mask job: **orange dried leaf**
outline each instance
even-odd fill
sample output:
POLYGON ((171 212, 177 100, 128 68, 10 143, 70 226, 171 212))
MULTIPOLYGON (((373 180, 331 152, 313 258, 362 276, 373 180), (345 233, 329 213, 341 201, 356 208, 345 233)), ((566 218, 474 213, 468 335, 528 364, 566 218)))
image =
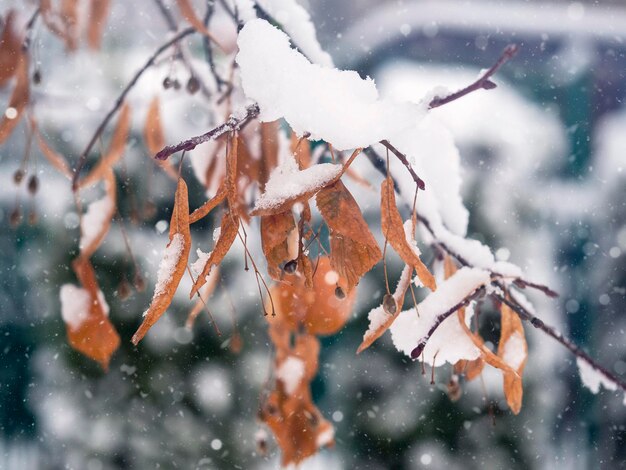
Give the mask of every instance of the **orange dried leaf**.
POLYGON ((265 183, 268 181, 270 173, 278 164, 278 141, 279 121, 273 121, 271 122, 265 122, 261 123, 261 157, 259 163, 259 174, 258 178, 261 190, 264 190, 265 183))
POLYGON ((309 142, 305 137, 300 138, 292 131, 291 138, 291 151, 301 170, 307 168, 311 166, 311 155, 309 142))
POLYGON ((106 194, 104 198, 90 204, 86 212, 81 219, 81 228, 80 251, 82 257, 89 258, 99 247, 109 230, 112 219, 116 211, 116 194, 117 190, 114 172, 111 168, 107 168, 103 176, 105 183, 106 194))
POLYGON ((229 150, 226 159, 226 164, 225 187, 230 210, 233 214, 238 214, 238 209, 239 203, 238 198, 237 175, 238 177, 237 168, 239 140, 235 134, 230 142, 229 150))
POLYGON ((225 213, 221 222, 220 234, 215 245, 206 262, 201 274, 198 277, 193 286, 189 297, 192 298, 207 281, 207 277, 210 273, 213 266, 219 265, 230 249, 237 235, 239 227, 239 217, 230 213, 225 213))
POLYGON ((78 186, 80 188, 88 187, 98 182, 104 175, 108 168, 112 167, 123 156, 130 129, 131 119, 130 107, 125 103, 121 109, 119 118, 108 148, 106 152, 100 159, 96 165, 80 182, 78 186))
POLYGON ((385 313, 382 305, 376 308, 370 314, 370 325, 364 336, 364 338, 357 350, 357 355, 368 348, 381 336, 389 329, 399 314, 400 314, 406 292, 409 287, 413 270, 412 266, 406 265, 403 270, 394 293, 393 298, 396 303, 396 312, 393 314, 385 314, 384 321, 379 324, 372 325, 372 318, 378 318, 385 313))
POLYGON ((10 98, 6 112, 2 116, 0 123, 0 144, 4 142, 10 135, 19 122, 25 108, 29 100, 30 93, 29 88, 28 61, 25 55, 21 54, 18 60, 17 69, 15 73, 16 83, 10 98))
POLYGON ((505 304, 501 304, 501 330, 500 339, 498 347, 498 356, 515 371, 503 371, 504 391, 505 397, 510 408, 514 414, 518 414, 521 410, 523 394, 522 375, 527 359, 527 344, 522 323, 518 315, 505 304))
POLYGON ((64 34, 63 38, 66 43, 66 47, 70 50, 76 49, 78 45, 78 19, 79 15, 78 10, 78 0, 61 0, 60 11, 60 17, 64 25, 64 34))
MULTIPOLYGON (((165 146, 165 139, 162 126, 158 96, 155 96, 150 103, 147 114, 143 133, 146 146, 151 156, 153 156, 165 146)), ((170 178, 177 180, 178 176, 177 171, 169 160, 158 160, 151 158, 170 178)))
POLYGON ((184 18, 199 32, 203 34, 213 41, 220 49, 224 50, 224 48, 215 38, 208 30, 203 23, 198 17, 195 12, 192 5, 189 0, 177 0, 178 6, 184 18))
POLYGON ((63 317, 66 324, 69 344, 75 349, 90 358, 100 363, 103 369, 107 370, 111 356, 119 346, 120 339, 108 317, 108 306, 100 289, 91 262, 86 258, 80 257, 71 264, 82 286, 82 289, 68 283, 61 288, 61 300, 63 317))
POLYGON ((199 292, 199 297, 189 312, 186 320, 185 327, 190 330, 192 329, 197 317, 202 311, 206 307, 206 303, 212 294, 214 292, 219 280, 219 266, 212 270, 211 271, 208 281, 199 292))
POLYGON ((331 264, 341 277, 346 278, 348 292, 358 283, 361 276, 370 270, 382 257, 382 253, 368 227, 354 198, 339 179, 333 184, 324 188, 318 192, 316 199, 318 208, 330 230, 331 264))
POLYGON ((191 224, 196 222, 200 220, 206 216, 226 198, 226 190, 223 184, 218 190, 217 194, 212 198, 204 203, 204 204, 192 212, 189 217, 189 223, 191 224))
POLYGON ((110 9, 110 0, 90 0, 89 23, 87 27, 87 40, 90 47, 96 50, 100 48, 103 33, 110 9))
POLYGON ((280 265, 285 262, 294 258, 290 254, 288 239, 290 235, 295 228, 295 223, 293 215, 291 211, 284 211, 286 212, 261 217, 261 236, 262 246, 268 265, 268 273, 274 280, 279 280, 281 273, 280 265))
POLYGON ((382 231, 391 246, 400 256, 405 263, 414 267, 417 274, 421 282, 432 291, 436 291, 436 283, 434 277, 419 257, 420 253, 414 243, 414 238, 413 231, 406 230, 396 205, 394 190, 393 180, 388 176, 383 182, 381 186, 381 209, 382 231))
POLYGON ((17 14, 14 10, 10 10, 5 18, 4 24, 4 28, 0 37, 0 87, 4 86, 12 76, 16 73, 22 54, 21 46, 22 40, 15 26, 17 14))
POLYGON ((191 238, 189 224, 188 192, 186 183, 181 177, 178 182, 175 198, 173 211, 170 223, 169 242, 159 269, 154 295, 150 306, 144 314, 144 320, 132 339, 133 344, 137 345, 147 332, 158 320, 170 305, 180 282, 186 270, 191 244, 191 238))
POLYGON ((66 159, 60 154, 53 150, 47 143, 39 131, 33 126, 37 139, 39 147, 42 153, 49 163, 62 174, 66 177, 71 180, 73 175, 72 171, 69 166, 66 159))

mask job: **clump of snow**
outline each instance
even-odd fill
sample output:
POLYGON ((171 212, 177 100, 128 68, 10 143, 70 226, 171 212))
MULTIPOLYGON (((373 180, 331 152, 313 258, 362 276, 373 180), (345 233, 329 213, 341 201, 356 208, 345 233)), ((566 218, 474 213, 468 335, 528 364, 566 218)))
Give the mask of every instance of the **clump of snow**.
POLYGON ((414 235, 414 226, 413 222, 410 218, 409 220, 405 221, 403 225, 406 240, 409 246, 412 251, 417 257, 421 257, 421 252, 417 245, 414 235))
POLYGON ((423 107, 415 104, 397 102, 380 98, 374 82, 371 78, 363 79, 354 71, 340 71, 332 68, 310 63, 302 54, 290 47, 288 36, 264 20, 256 19, 246 23, 238 37, 239 52, 236 59, 240 67, 242 84, 246 96, 259 104, 261 112, 260 117, 261 121, 272 121, 284 117, 299 136, 309 131, 312 138, 325 140, 339 150, 368 146, 383 139, 388 139, 402 131, 415 126, 424 113, 423 107))
POLYGON ((612 390, 613 391, 617 389, 617 384, 607 378, 593 367, 585 360, 581 358, 577 358, 577 364, 581 380, 585 387, 587 387, 592 393, 597 394, 599 391, 601 385, 608 390, 612 390))
POLYGON ((518 370, 526 358, 526 344, 522 335, 516 330, 508 339, 504 345, 502 358, 513 370, 518 370))
POLYGON ((91 297, 89 293, 86 289, 78 287, 72 284, 64 284, 61 288, 60 292, 61 310, 62 317, 65 323, 73 329, 78 329, 84 321, 88 318, 91 304, 91 297))
POLYGON ((211 254, 211 252, 206 253, 201 250, 198 247, 197 252, 198 259, 195 262, 191 264, 190 268, 192 272, 196 277, 201 274, 211 254))
MULTIPOLYGON (((427 334, 439 315, 449 310, 478 288, 489 283, 490 279, 490 272, 480 269, 463 267, 448 279, 443 282, 439 282, 437 290, 425 298, 418 306, 418 313, 414 308, 401 312, 390 328, 394 344, 398 350, 410 356, 411 352, 427 334)), ((446 362, 453 364, 462 359, 473 360, 480 356, 480 351, 473 343, 463 329, 455 313, 443 321, 427 342, 423 352, 424 361, 432 366, 442 365, 446 362)))
POLYGON ((165 291, 166 286, 170 281, 177 265, 183 252, 184 246, 184 238, 182 234, 176 233, 166 248, 162 259, 160 263, 157 275, 157 282, 155 287, 154 296, 157 296, 161 294, 165 291))
POLYGON ((294 356, 289 356, 276 370, 276 376, 283 384, 286 392, 289 396, 295 392, 304 376, 305 366, 304 362, 300 359, 294 356))
POLYGON ((110 219, 114 208, 114 203, 108 195, 90 204, 86 212, 82 217, 80 225, 81 229, 81 236, 79 244, 80 249, 82 250, 91 245, 102 232, 105 225, 110 219))
POLYGON ((286 201, 295 199, 300 196, 313 192, 322 188, 337 178, 341 174, 342 166, 336 164, 326 163, 314 165, 304 170, 300 171, 295 159, 292 155, 287 158, 277 167, 273 170, 265 187, 265 191, 256 199, 254 210, 271 210, 281 205, 286 201))

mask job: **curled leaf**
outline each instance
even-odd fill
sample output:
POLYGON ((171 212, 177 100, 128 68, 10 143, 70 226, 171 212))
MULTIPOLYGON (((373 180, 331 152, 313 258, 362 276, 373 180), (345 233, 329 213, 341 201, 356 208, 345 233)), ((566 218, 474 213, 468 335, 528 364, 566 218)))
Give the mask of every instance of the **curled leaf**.
POLYGON ((322 189, 316 196, 317 206, 330 230, 331 260, 331 265, 342 277, 346 278, 348 292, 358 283, 361 276, 371 269, 382 258, 382 254, 354 198, 340 180, 332 184, 322 189))
POLYGON ((206 216, 226 198, 226 191, 224 185, 221 185, 217 193, 214 197, 207 201, 201 206, 195 210, 190 214, 189 219, 190 224, 194 223, 200 220, 206 216))
POLYGON ((112 219, 116 211, 116 185, 114 173, 112 169, 108 168, 104 174, 105 187, 106 193, 103 198, 90 204, 86 213, 82 216, 80 225, 81 229, 80 248, 81 256, 88 258, 96 251, 102 242, 110 227, 112 219))
POLYGON ((382 232, 392 247, 400 256, 404 262, 414 268, 422 284, 434 291, 436 288, 436 283, 434 277, 420 259, 420 253, 414 241, 414 226, 409 220, 410 228, 404 225, 396 205, 393 180, 388 176, 383 182, 381 186, 381 206, 382 232))
POLYGON ((94 184, 102 178, 107 169, 116 164, 119 159, 123 156, 130 129, 131 119, 130 107, 125 103, 121 108, 119 118, 108 148, 106 152, 100 159, 96 165, 79 183, 78 188, 85 188, 94 184))
POLYGON ((237 235, 239 227, 239 217, 230 213, 225 213, 222 219, 219 237, 203 268, 201 273, 196 280, 193 286, 190 295, 191 299, 207 281, 207 277, 210 273, 213 266, 219 265, 228 252, 234 241, 237 235))
POLYGON ((268 273, 274 280, 279 280, 281 273, 280 265, 294 258, 293 254, 289 251, 289 237, 296 227, 292 212, 290 210, 278 214, 263 216, 261 218, 261 236, 262 246, 268 265, 268 273))
POLYGON ((155 290, 150 307, 144 314, 144 320, 132 338, 133 344, 137 345, 149 330, 158 320, 170 305, 176 290, 186 270, 191 243, 189 224, 188 192, 186 183, 181 177, 178 182, 175 198, 173 211, 170 223, 169 242, 159 268, 155 290))
MULTIPOLYGON (((147 112, 145 124, 143 132, 144 140, 151 156, 155 155, 160 150, 165 146, 165 138, 162 125, 159 102, 159 97, 155 96, 151 101, 147 112)), ((152 159, 155 163, 165 171, 167 175, 174 179, 178 178, 177 172, 168 160, 162 160, 152 159)))
POLYGON ((72 171, 69 166, 65 157, 55 151, 50 147, 36 127, 33 119, 33 128, 36 135, 38 144, 41 151, 44 156, 53 167, 66 177, 71 180, 73 175, 72 171))

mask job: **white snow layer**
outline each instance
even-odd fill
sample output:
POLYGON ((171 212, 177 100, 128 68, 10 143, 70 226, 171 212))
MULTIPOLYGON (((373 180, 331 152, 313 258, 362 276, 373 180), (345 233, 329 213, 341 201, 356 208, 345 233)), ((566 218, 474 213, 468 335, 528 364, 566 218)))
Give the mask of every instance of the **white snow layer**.
POLYGON ((81 229, 81 236, 79 246, 81 250, 91 245, 102 232, 104 226, 110 219, 114 208, 114 204, 111 198, 107 194, 101 199, 95 201, 89 205, 86 213, 82 216, 80 225, 81 229))
POLYGON ((304 376, 305 368, 304 362, 300 359, 294 356, 290 356, 276 369, 276 376, 284 385, 285 391, 288 395, 292 395, 295 392, 304 376))
POLYGON ((167 285, 171 279, 184 248, 184 238, 182 234, 176 233, 166 248, 162 259, 160 263, 157 275, 157 282, 155 287, 154 296, 156 297, 164 292, 167 285))
MULTIPOLYGON (((398 350, 410 356, 411 352, 426 335, 438 316, 452 308, 479 287, 488 284, 490 280, 489 272, 481 269, 463 267, 447 280, 438 283, 438 287, 436 291, 429 295, 419 304, 416 312, 415 308, 401 312, 390 328, 394 344, 398 350)), ((456 313, 443 321, 427 342, 423 352, 424 361, 433 366, 442 365, 446 362, 453 364, 462 359, 473 360, 479 357, 480 351, 473 343, 463 329, 456 313)))
POLYGON ((211 252, 206 253, 202 251, 199 247, 196 252, 198 257, 196 261, 189 266, 192 272, 196 277, 200 276, 211 254, 211 252))
POLYGON ((91 304, 91 296, 87 290, 76 286, 72 284, 64 284, 61 288, 60 292, 61 310, 62 317, 65 323, 72 329, 78 329, 80 326, 88 317, 91 304))
POLYGON ((612 381, 608 379, 603 375, 591 366, 588 362, 581 358, 577 358, 577 364, 581 380, 586 387, 594 394, 598 393, 601 385, 608 390, 612 390, 613 391, 617 389, 617 385, 612 381))
POLYGON ((400 103, 380 98, 374 82, 371 78, 361 79, 356 71, 343 71, 311 63, 300 53, 291 47, 287 35, 263 19, 248 21, 239 34, 237 62, 240 66, 242 85, 246 96, 259 104, 261 112, 260 117, 261 121, 272 121, 284 117, 297 134, 311 133, 312 139, 321 139, 332 144, 338 150, 366 147, 383 139, 391 139, 399 133, 414 126, 425 113, 420 104, 400 103))
POLYGON ((304 170, 300 171, 294 157, 290 155, 277 167, 273 170, 267 183, 266 184, 264 193, 259 196, 255 202, 255 210, 269 210, 279 206, 287 200, 293 199, 321 188, 339 176, 342 170, 342 166, 336 164, 326 163, 314 165, 304 170))

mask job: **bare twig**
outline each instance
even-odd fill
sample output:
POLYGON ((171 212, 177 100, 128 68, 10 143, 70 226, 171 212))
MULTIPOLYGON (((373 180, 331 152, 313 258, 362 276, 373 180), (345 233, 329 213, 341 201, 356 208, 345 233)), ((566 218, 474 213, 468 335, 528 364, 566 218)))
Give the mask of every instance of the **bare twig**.
POLYGON ((185 150, 192 150, 197 146, 212 139, 216 139, 226 133, 238 130, 242 128, 252 120, 258 116, 260 112, 258 105, 254 104, 246 108, 246 113, 243 117, 239 118, 232 116, 224 123, 202 135, 193 137, 174 145, 165 147, 156 154, 155 158, 159 160, 165 160, 174 153, 185 150))
POLYGON ((449 103, 480 89, 484 89, 487 90, 495 88, 497 85, 489 79, 518 52, 519 48, 516 44, 511 44, 506 46, 498 60, 484 73, 474 82, 468 86, 458 91, 443 97, 436 97, 431 100, 429 104, 429 110, 449 103))
POLYGON ((86 147, 81 154, 73 171, 72 187, 73 191, 77 190, 80 173, 86 162, 89 153, 104 130, 109 122, 122 105, 127 95, 137 82, 143 73, 154 64, 157 58, 167 49, 185 37, 194 33, 195 29, 191 27, 183 30, 159 47, 141 68, 136 73, 131 80, 122 91, 116 100, 113 106, 100 124, 86 147))
POLYGON ((381 140, 380 143, 384 146, 396 156, 403 164, 408 170, 416 184, 419 189, 424 190, 425 188, 425 184, 423 180, 416 174, 406 156, 397 149, 387 140, 381 140))

